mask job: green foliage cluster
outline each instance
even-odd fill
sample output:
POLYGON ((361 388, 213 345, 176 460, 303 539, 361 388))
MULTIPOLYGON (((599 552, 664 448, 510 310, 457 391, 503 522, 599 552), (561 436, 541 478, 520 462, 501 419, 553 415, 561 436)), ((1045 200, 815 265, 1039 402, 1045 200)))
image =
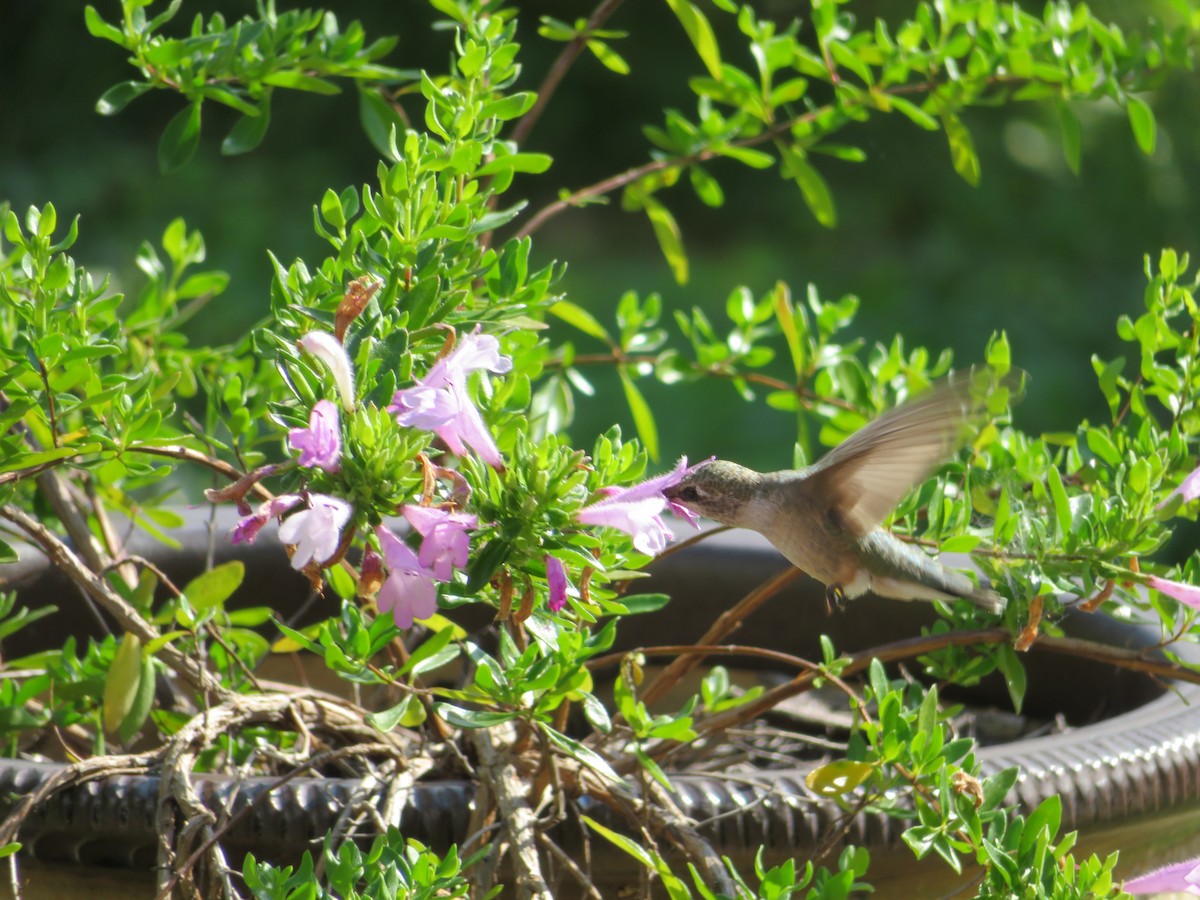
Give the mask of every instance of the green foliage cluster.
MULTIPOLYGON (((1167 71, 1191 65, 1200 15, 1185 5, 1182 25, 1128 36, 1082 7, 1051 1, 1040 17, 992 0, 922 3, 901 27, 859 26, 848 0, 814 2, 810 21, 781 26, 746 5, 667 0, 706 73, 688 82, 698 101, 694 120, 674 111, 647 132, 652 160, 524 217, 518 177, 545 175, 552 160, 522 144, 554 90, 518 91, 517 9, 475 0, 432 0, 452 52, 446 73, 410 72, 379 64, 397 41, 376 40, 320 11, 278 13, 268 0, 239 22, 197 18, 186 37, 167 36, 181 0, 149 19, 145 0, 123 0, 119 26, 87 8, 88 30, 125 48, 141 77, 106 91, 98 107, 108 114, 155 87, 179 93, 186 105, 165 128, 158 151, 164 170, 185 164, 196 148, 205 100, 242 113, 222 149, 251 151, 266 132, 275 87, 330 93, 346 77, 359 89, 363 129, 381 156, 372 183, 326 191, 314 207, 314 228, 331 249, 319 263, 273 259, 270 318, 234 347, 189 347, 179 326, 228 286, 223 273, 203 270, 205 242, 179 219, 136 256, 147 281, 136 296, 121 296, 66 255, 79 236, 75 221, 63 231, 53 205, 3 213, 0 276, 0 516, 120 619, 123 635, 4 663, 29 674, 0 683, 1 731, 10 750, 47 725, 89 729, 91 753, 127 747, 148 729, 169 743, 192 717, 156 704, 155 681, 168 675, 222 698, 256 691, 252 668, 270 652, 310 651, 353 686, 384 688, 402 699, 363 718, 374 729, 466 743, 485 730, 537 751, 564 794, 588 789, 613 803, 671 788, 667 754, 753 712, 762 692, 735 693, 719 666, 675 713, 645 703, 641 659, 624 659, 607 707, 591 673, 625 616, 659 610, 668 598, 627 590, 649 559, 632 532, 580 523, 579 511, 641 478, 659 454, 658 419, 638 382, 729 382, 746 398, 796 416, 796 466, 950 371, 952 357, 895 340, 868 347, 844 337, 859 308, 856 298, 734 288, 720 325, 698 310, 676 312, 673 344, 657 296, 625 293, 610 315, 593 313, 558 293, 561 266, 533 264, 530 234, 554 216, 621 189, 625 208, 646 213, 675 277, 688 277, 682 233, 664 198, 684 174, 703 203, 721 205, 720 162, 779 169, 823 225, 837 224, 835 202, 817 164, 822 154, 860 162, 862 149, 832 139, 875 111, 945 132, 956 171, 974 183, 979 161, 960 112, 972 106, 1034 100, 1055 104, 1068 163, 1078 170, 1081 130, 1068 101, 1115 101, 1126 107, 1136 143, 1153 150, 1155 116, 1139 95, 1167 71), (271 644, 259 631, 270 610, 225 608, 244 573, 236 564, 213 568, 162 601, 157 572, 125 556, 110 519, 114 512, 168 544, 180 518, 169 507, 181 467, 213 472, 216 498, 249 504, 254 492, 339 499, 349 509, 336 554, 305 570, 341 600, 336 614, 271 644), (376 606, 369 561, 387 553, 377 529, 406 505, 452 507, 475 515, 468 562, 438 586, 441 611, 408 633, 376 606), (400 424, 386 408, 477 334, 496 338, 511 367, 453 386, 484 422, 504 465, 443 450, 430 430, 400 424), (568 436, 577 393, 590 394, 587 365, 614 367, 638 438, 611 429, 585 453, 568 436), (297 466, 284 440, 324 400, 342 404, 340 466, 297 466), (355 377, 352 396, 339 395, 327 365, 297 344, 312 331, 335 332, 355 377), (494 649, 452 622, 454 608, 481 604, 499 620, 494 649), (734 15, 753 68, 743 71, 718 44, 708 15, 734 15), (427 689, 422 678, 456 661, 466 673, 460 685, 427 689), (557 598, 551 567, 560 565, 571 589, 557 598), (573 705, 582 710, 586 734, 567 727, 573 705), (353 544, 364 552, 353 566, 343 554, 353 544)), ((1200 555, 1173 572, 1149 559, 1169 538, 1173 518, 1197 516, 1196 499, 1176 490, 1193 471, 1200 436, 1197 283, 1187 255, 1165 250, 1146 270, 1145 312, 1116 323, 1135 360, 1092 360, 1112 421, 1034 437, 1011 425, 1013 352, 1001 331, 982 350, 994 387, 983 426, 961 453, 897 508, 891 527, 909 540, 968 554, 1009 601, 1003 624, 1016 635, 1056 634, 1064 607, 1094 596, 1108 615, 1159 623, 1165 639, 1192 636, 1200 555)), ((976 896, 1115 896, 1114 859, 1077 858, 1053 800, 1022 816, 1007 801, 1015 770, 980 779, 972 741, 955 735, 937 691, 891 682, 877 661, 861 694, 849 688, 857 725, 846 757, 814 770, 809 787, 837 803, 863 802, 905 823, 904 840, 916 855, 984 869, 976 896)), ((243 881, 256 897, 461 896, 489 852, 439 855, 390 831, 366 851, 329 840, 319 880, 310 856, 295 871, 246 859, 243 881)), ((689 886, 654 844, 588 819, 591 830, 631 856, 674 897, 845 897, 867 887, 868 854, 848 847, 830 871, 805 860, 756 864, 753 876, 691 860, 689 886)), ((931 680, 968 685, 999 669, 1018 708, 1027 684, 1019 655, 1008 642, 961 648, 948 642, 920 659, 931 680)), ((593 18, 572 24, 545 18, 540 33, 623 74, 618 31, 603 28, 603 3, 593 18)), ((198 756, 201 769, 249 764, 259 747, 298 748, 295 730, 244 728, 198 756)), ((934 637, 977 624, 981 612, 966 604, 940 605, 934 637)), ((839 684, 850 663, 827 640, 816 681, 839 684)), ((15 609, 11 597, 0 602, 0 638, 44 613, 15 609)))

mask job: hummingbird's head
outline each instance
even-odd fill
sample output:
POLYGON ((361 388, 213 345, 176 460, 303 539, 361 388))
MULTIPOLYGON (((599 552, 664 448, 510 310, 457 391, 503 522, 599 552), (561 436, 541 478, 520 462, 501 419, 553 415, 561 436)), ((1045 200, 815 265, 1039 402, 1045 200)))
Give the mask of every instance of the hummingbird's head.
POLYGON ((711 460, 695 466, 677 484, 663 491, 664 496, 697 514, 731 526, 742 525, 751 501, 758 495, 762 477, 759 472, 725 460, 711 460))

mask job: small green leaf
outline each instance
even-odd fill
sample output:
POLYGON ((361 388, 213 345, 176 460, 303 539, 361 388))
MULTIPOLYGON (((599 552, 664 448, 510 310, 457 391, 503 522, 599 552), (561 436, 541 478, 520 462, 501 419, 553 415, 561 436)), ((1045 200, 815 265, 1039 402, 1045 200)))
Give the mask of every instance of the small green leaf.
POLYGON ((183 593, 192 608, 201 613, 220 606, 230 597, 242 583, 245 573, 245 564, 238 559, 217 566, 193 579, 185 588, 183 593))
POLYGON ((238 120, 223 141, 221 147, 222 154, 230 156, 243 154, 257 148, 264 138, 270 124, 270 113, 269 94, 265 94, 257 115, 244 114, 238 120))
POLYGON ((198 100, 191 103, 172 118, 159 141, 158 150, 158 163, 163 172, 173 171, 183 166, 193 155, 198 145, 201 131, 201 102, 198 100))
POLYGON ((1064 157, 1072 173, 1078 176, 1081 170, 1081 148, 1082 140, 1080 124, 1078 119, 1070 107, 1065 101, 1060 99, 1056 105, 1059 121, 1064 157))
POLYGON ((9 544, 0 539, 0 564, 14 563, 19 560, 17 551, 9 544))
POLYGON ((326 80, 312 76, 297 70, 284 70, 270 73, 262 78, 263 83, 275 86, 296 89, 326 95, 335 95, 340 93, 341 89, 336 85, 326 80))
POLYGON ((581 819, 590 828, 613 844, 644 865, 647 869, 656 869, 656 862, 649 852, 643 848, 633 840, 610 829, 584 814, 581 819))
POLYGON ((506 722, 516 717, 516 712, 501 712, 482 710, 470 710, 443 702, 437 702, 435 706, 435 713, 447 722, 457 727, 473 729, 478 728, 486 728, 506 722))
POLYGON ((972 186, 977 186, 981 176, 980 164, 970 132, 957 116, 950 112, 943 112, 941 116, 942 124, 947 136, 954 168, 957 173, 972 186))
POLYGON ((1061 477, 1056 467, 1052 466, 1047 471, 1047 481, 1052 499, 1060 538, 1065 538, 1071 533, 1072 517, 1069 500, 1065 491, 1061 477))
POLYGON ((424 721, 426 717, 425 709, 415 695, 409 695, 393 707, 367 716, 368 723, 382 732, 387 733, 402 725, 406 727, 414 727, 424 721))
POLYGON ((105 679, 103 698, 103 717, 105 731, 110 734, 116 733, 134 705, 142 675, 141 640, 135 635, 127 632, 121 639, 105 679))
POLYGON ((148 654, 141 657, 141 667, 138 685, 129 710, 117 729, 117 738, 124 743, 130 741, 139 731, 149 715, 155 699, 155 672, 153 660, 148 654))
POLYGON ((651 594, 638 594, 619 598, 618 602, 627 609, 629 614, 642 614, 655 612, 665 607, 672 600, 669 594, 653 593, 651 594))
POLYGON ((667 0, 667 4, 679 20, 705 66, 712 78, 720 82, 724 77, 719 49, 715 35, 709 22, 697 6, 687 0, 667 0))
POLYGON ((1051 840, 1056 835, 1060 826, 1062 812, 1061 797, 1056 794, 1048 797, 1029 815, 1022 830, 1019 845, 1019 853, 1022 857, 1031 850, 1037 841, 1041 830, 1046 829, 1051 840))
POLYGON ((782 161, 785 176, 795 181, 800 188, 806 203, 819 223, 828 228, 834 228, 838 222, 832 195, 824 178, 808 161, 804 152, 795 148, 787 147, 781 149, 782 161))
POLYGON ((378 153, 385 158, 392 159, 393 155, 390 137, 393 131, 398 135, 403 136, 406 127, 403 120, 394 106, 377 90, 377 89, 359 84, 359 114, 360 122, 366 135, 378 153))
POLYGON ((1020 713, 1022 708, 1027 685, 1027 677, 1025 669, 1016 652, 1008 645, 1002 645, 997 648, 996 658, 997 666, 1003 675, 1012 701, 1015 712, 1020 713))
POLYGON ((548 311, 570 325, 587 334, 609 344, 613 342, 607 331, 599 321, 587 311, 573 302, 565 300, 560 300, 549 307, 548 311))
POLYGON ((605 42, 593 39, 587 41, 586 45, 588 49, 605 67, 619 75, 627 75, 630 71, 629 65, 621 55, 605 42))
POLYGON ((98 100, 95 107, 97 113, 105 116, 117 114, 132 100, 153 89, 153 85, 147 82, 133 81, 126 81, 117 84, 107 90, 98 100))
POLYGON ((677 282, 681 285, 687 284, 689 276, 689 267, 680 229, 674 217, 667 208, 650 196, 645 196, 642 202, 662 251, 677 282))
POLYGON ((125 47, 125 38, 123 33, 117 28, 104 20, 93 6, 89 5, 85 7, 85 24, 90 34, 96 37, 109 40, 125 47))
POLYGON ((1150 106, 1136 96, 1128 95, 1126 99, 1127 111, 1131 127, 1140 149, 1147 156, 1153 154, 1156 144, 1156 122, 1154 114, 1150 106))
POLYGON ((805 779, 806 786, 821 797, 835 797, 843 795, 859 787, 873 772, 874 768, 870 763, 847 760, 838 760, 821 766, 809 772, 805 779))
POLYGON ((659 455, 659 441, 655 419, 649 405, 629 374, 625 366, 620 366, 618 372, 637 432, 652 460, 657 462, 659 455))

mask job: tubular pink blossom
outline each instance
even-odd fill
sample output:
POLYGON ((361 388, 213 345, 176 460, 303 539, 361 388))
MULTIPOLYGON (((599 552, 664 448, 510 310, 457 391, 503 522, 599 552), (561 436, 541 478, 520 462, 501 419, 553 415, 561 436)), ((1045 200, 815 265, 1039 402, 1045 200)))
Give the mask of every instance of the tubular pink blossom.
POLYGON ((416 554, 401 540, 383 525, 378 525, 375 532, 380 542, 381 550, 390 573, 378 592, 376 603, 381 613, 390 613, 398 628, 411 628, 415 620, 431 617, 437 611, 437 590, 431 573, 419 561, 416 554))
POLYGON ((450 512, 436 508, 406 505, 400 510, 412 526, 423 538, 418 558, 421 566, 432 570, 438 581, 449 581, 453 576, 453 568, 465 568, 469 554, 469 538, 466 532, 477 527, 478 523, 476 516, 450 512))
POLYGON ((299 465, 307 467, 317 467, 331 473, 338 471, 341 448, 337 407, 332 402, 323 399, 315 403, 310 414, 309 427, 305 429, 292 429, 289 433, 289 445, 300 452, 299 465))
POLYGON ((1193 859, 1170 865, 1147 873, 1137 878, 1125 881, 1121 888, 1127 893, 1135 895, 1178 893, 1200 896, 1200 858, 1193 859))
POLYGON ((311 562, 323 564, 334 556, 341 538, 341 531, 349 519, 353 508, 347 503, 337 498, 320 494, 314 494, 309 497, 309 508, 296 513, 283 522, 279 530, 279 538, 283 543, 295 545, 291 563, 293 569, 302 570, 311 562))
POLYGON ((242 517, 235 525, 231 535, 231 543, 252 543, 260 531, 267 523, 271 519, 279 516, 301 502, 303 498, 298 494, 283 494, 263 503, 255 513, 242 517))
MULTIPOLYGON (((669 503, 663 492, 678 483, 688 471, 687 460, 684 456, 672 471, 627 488, 604 488, 605 498, 577 512, 575 518, 579 523, 616 528, 631 535, 635 549, 646 555, 658 555, 673 537, 660 516, 669 503)), ((695 518, 685 511, 686 517, 695 525, 695 518)), ((671 511, 684 509, 672 502, 671 511)))
POLYGON ((1200 495, 1200 468, 1199 466, 1183 479, 1180 485, 1173 490, 1156 508, 1160 509, 1168 504, 1175 495, 1181 495, 1184 503, 1197 499, 1200 495))
POLYGON ((321 331, 312 331, 304 335, 298 342, 301 348, 322 361, 330 371, 339 394, 343 409, 347 412, 353 412, 356 403, 353 371, 350 362, 343 346, 333 334, 321 331))
POLYGON ((1151 575, 1147 580, 1148 585, 1161 593, 1171 597, 1184 604, 1196 609, 1200 610, 1200 586, 1168 580, 1151 575))
POLYGON ((499 374, 509 372, 512 367, 511 359, 500 354, 498 340, 493 336, 481 334, 477 328, 475 332, 462 337, 454 351, 434 364, 426 375, 412 387, 398 390, 387 408, 402 426, 434 431, 455 455, 463 456, 468 446, 484 461, 496 468, 502 468, 502 458, 487 427, 466 391, 467 381, 472 372, 487 371, 499 374))
POLYGON ((549 589, 548 605, 551 611, 558 613, 567 603, 569 583, 564 565, 560 560, 553 556, 547 554, 545 561, 547 572, 547 581, 549 589))

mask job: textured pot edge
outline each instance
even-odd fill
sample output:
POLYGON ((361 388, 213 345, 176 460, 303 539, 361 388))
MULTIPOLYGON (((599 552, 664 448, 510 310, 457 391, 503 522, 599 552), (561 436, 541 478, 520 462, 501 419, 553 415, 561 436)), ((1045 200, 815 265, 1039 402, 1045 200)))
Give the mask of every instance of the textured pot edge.
MULTIPOLYGON (((976 755, 987 775, 1015 764, 1023 773, 1013 792, 1027 811, 1054 794, 1063 798, 1063 830, 1178 810, 1200 802, 1200 702, 1200 686, 1183 685, 1140 708, 1069 732, 978 749, 976 755)), ((720 851, 736 855, 760 845, 787 852, 817 842, 842 812, 834 804, 814 798, 803 785, 811 766, 765 772, 759 782, 694 775, 674 775, 684 813, 699 823, 720 851)), ((82 785, 54 798, 30 819, 27 829, 32 856, 87 861, 87 841, 110 863, 125 858, 133 865, 152 846, 158 781, 157 776, 122 776, 82 785), (55 853, 38 852, 40 846, 57 848, 55 853), (64 840, 71 852, 62 854, 64 840)), ((255 811, 226 836, 231 847, 256 848, 267 856, 297 854, 330 828, 360 785, 349 779, 297 779, 272 791, 267 801, 255 801, 276 779, 203 776, 201 796, 216 814, 233 815, 252 803, 255 811)), ((411 791, 400 825, 409 834, 436 846, 463 841, 474 785, 465 781, 417 783, 411 791)), ((758 536, 743 532, 718 534, 693 551, 713 560, 732 552, 778 565, 778 555, 758 536)), ((26 794, 67 764, 0 761, 0 797, 26 794)), ((845 841, 880 849, 896 848, 901 828, 892 821, 858 814, 846 829, 845 841)), ((282 551, 272 533, 263 532, 253 554, 282 551)), ((218 534, 233 523, 226 510, 217 519, 218 534)))

